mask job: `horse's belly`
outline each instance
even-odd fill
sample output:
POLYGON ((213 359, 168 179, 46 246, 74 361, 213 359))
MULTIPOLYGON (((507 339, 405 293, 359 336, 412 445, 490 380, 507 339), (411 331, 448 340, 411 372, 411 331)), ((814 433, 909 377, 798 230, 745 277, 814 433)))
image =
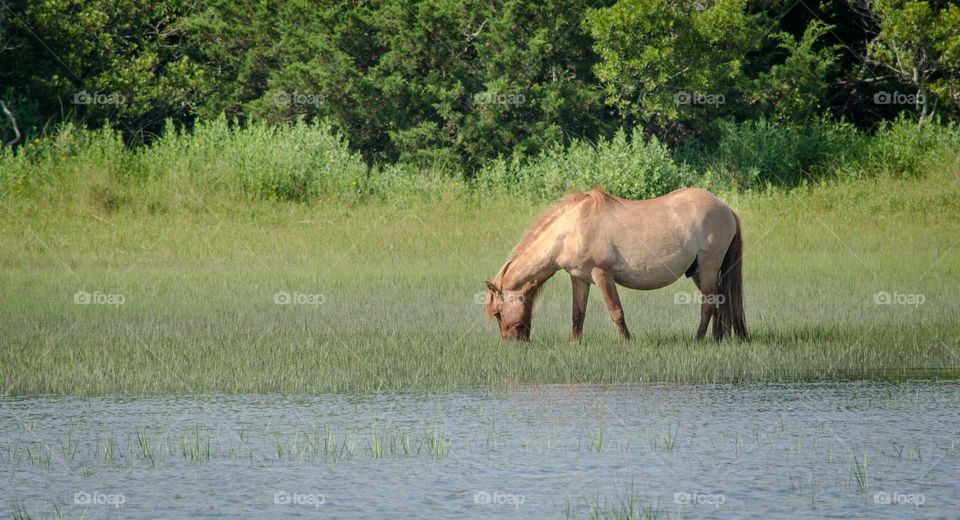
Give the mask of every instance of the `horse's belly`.
POLYGON ((612 271, 618 284, 632 289, 643 290, 649 290, 658 289, 669 285, 681 278, 697 257, 693 244, 677 244, 667 253, 655 254, 654 251, 646 250, 627 256, 622 256, 617 264, 613 266, 612 271))
POLYGON ((700 249, 699 237, 695 231, 675 218, 670 218, 656 225, 628 225, 630 214, 596 227, 589 232, 573 233, 567 236, 562 248, 556 258, 558 267, 567 271, 575 278, 593 281, 592 270, 598 268, 611 273, 618 285, 637 290, 652 290, 668 286, 683 276, 695 260, 700 249))
POLYGON ((659 266, 652 266, 640 271, 629 269, 615 269, 613 273, 616 282, 620 285, 629 288, 639 290, 653 290, 668 286, 674 282, 683 275, 686 267, 681 269, 676 266, 670 266, 663 265, 659 266))

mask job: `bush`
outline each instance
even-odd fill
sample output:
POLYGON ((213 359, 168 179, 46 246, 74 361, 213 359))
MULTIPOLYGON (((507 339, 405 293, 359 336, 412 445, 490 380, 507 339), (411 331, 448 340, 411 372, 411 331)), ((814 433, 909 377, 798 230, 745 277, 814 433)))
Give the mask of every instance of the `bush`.
POLYGON ((346 142, 326 125, 299 123, 287 126, 251 125, 235 129, 222 119, 199 123, 189 132, 167 125, 168 130, 150 145, 133 149, 124 146, 119 133, 108 127, 93 132, 65 124, 52 134, 11 151, 0 151, 0 186, 3 192, 49 199, 54 193, 85 197, 90 204, 111 212, 127 204, 140 204, 154 208, 179 205, 200 206, 213 195, 238 196, 249 199, 306 202, 344 197, 354 201, 362 195, 367 178, 367 167, 359 155, 350 151, 346 142))
POLYGON ((419 166, 412 164, 390 164, 375 167, 367 177, 358 196, 365 200, 392 201, 434 200, 447 195, 465 194, 467 186, 463 181, 457 170, 438 164, 426 166, 419 166))
POLYGON ((807 180, 816 180, 835 174, 838 166, 857 160, 864 154, 863 138, 852 125, 823 119, 804 124, 782 123, 763 119, 738 123, 723 120, 717 124, 718 136, 712 145, 705 146, 700 144, 683 147, 678 151, 678 156, 703 171, 705 176, 728 187, 743 189, 760 188, 769 185, 796 186, 807 180))
POLYGON ((956 154, 960 147, 960 131, 955 127, 942 125, 938 122, 931 122, 919 127, 915 121, 902 117, 894 121, 884 122, 869 141, 866 157, 857 169, 860 174, 884 174, 903 177, 920 175, 924 173, 931 163, 942 160, 946 154, 956 154))
POLYGON ((555 147, 525 163, 517 157, 510 161, 498 160, 482 169, 474 180, 479 191, 519 194, 528 198, 551 199, 573 190, 586 190, 598 186, 616 195, 636 199, 655 197, 693 183, 696 177, 689 167, 675 163, 668 148, 654 138, 645 140, 639 130, 634 130, 629 139, 622 130, 610 140, 600 140, 596 145, 576 140, 566 149, 555 147))
POLYGON ((770 185, 795 186, 809 179, 921 175, 959 157, 960 130, 934 123, 920 127, 905 118, 883 126, 871 137, 846 124, 822 120, 803 125, 758 121, 720 123, 716 142, 685 145, 674 154, 655 138, 645 139, 639 129, 594 144, 574 140, 568 148, 556 146, 527 160, 521 155, 489 162, 467 183, 458 171, 440 162, 424 168, 409 164, 383 164, 369 169, 358 153, 352 152, 346 141, 325 124, 270 125, 258 123, 240 127, 221 119, 198 123, 190 132, 167 125, 168 130, 147 146, 125 147, 119 132, 107 127, 92 132, 66 123, 42 138, 33 139, 12 151, 0 148, 0 201, 12 197, 32 200, 39 206, 86 205, 109 213, 125 207, 156 212, 174 208, 204 211, 216 205, 233 208, 238 200, 310 203, 336 200, 351 203, 367 200, 427 199, 467 193, 512 195, 535 201, 555 199, 567 192, 601 187, 612 193, 632 199, 652 198, 685 186, 697 185, 712 188, 761 189, 770 185))
POLYGON ((350 151, 346 142, 325 124, 308 124, 301 122, 287 126, 271 126, 260 122, 241 128, 232 129, 224 119, 197 124, 191 132, 178 131, 168 124, 171 129, 150 146, 142 149, 137 153, 135 173, 146 181, 157 180, 172 185, 205 187, 211 191, 240 193, 255 199, 307 202, 357 192, 366 175, 366 166, 360 156, 350 151))
POLYGON ((69 198, 84 190, 77 183, 101 188, 117 184, 125 171, 130 155, 119 134, 108 126, 93 132, 66 122, 53 133, 42 137, 31 139, 14 149, 0 149, 0 192, 4 195, 30 196, 51 200, 55 198, 69 198))

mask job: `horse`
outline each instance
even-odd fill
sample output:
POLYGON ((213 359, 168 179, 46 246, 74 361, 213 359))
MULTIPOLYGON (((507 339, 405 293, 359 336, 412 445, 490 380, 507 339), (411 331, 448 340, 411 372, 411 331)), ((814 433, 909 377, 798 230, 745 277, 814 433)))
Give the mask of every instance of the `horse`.
POLYGON ((529 341, 534 304, 543 284, 561 269, 570 275, 572 286, 573 341, 582 342, 583 325, 591 283, 598 287, 621 339, 625 341, 630 339, 616 285, 637 290, 654 290, 671 284, 683 276, 691 278, 702 295, 700 321, 696 333, 697 340, 704 338, 711 319, 713 337, 717 342, 728 336, 747 337, 742 301, 742 235, 738 215, 720 199, 706 190, 687 187, 653 199, 631 200, 612 195, 600 189, 571 194, 553 206, 524 234, 492 281, 487 281, 486 316, 497 320, 502 340, 529 341))

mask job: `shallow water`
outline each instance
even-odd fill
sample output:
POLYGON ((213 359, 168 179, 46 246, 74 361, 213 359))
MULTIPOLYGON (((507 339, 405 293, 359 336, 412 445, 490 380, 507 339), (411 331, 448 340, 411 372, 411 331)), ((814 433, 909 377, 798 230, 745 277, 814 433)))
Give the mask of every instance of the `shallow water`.
POLYGON ((55 397, 0 398, 0 514, 28 513, 31 517, 102 518, 257 518, 303 516, 384 518, 429 517, 485 517, 558 518, 611 514, 631 507, 657 518, 847 518, 954 518, 960 502, 960 386, 956 382, 850 383, 714 386, 547 386, 447 394, 386 394, 363 396, 224 396, 84 399, 55 397))

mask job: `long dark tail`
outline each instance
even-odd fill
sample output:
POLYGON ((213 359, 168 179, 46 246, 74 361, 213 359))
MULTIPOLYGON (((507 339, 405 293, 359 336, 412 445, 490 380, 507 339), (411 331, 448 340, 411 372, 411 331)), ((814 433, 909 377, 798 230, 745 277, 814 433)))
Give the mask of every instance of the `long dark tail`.
POLYGON ((747 334, 742 299, 742 265, 743 247, 740 220, 734 212, 737 230, 731 243, 723 259, 719 279, 719 293, 723 298, 715 318, 713 333, 717 340, 734 333, 740 338, 746 338, 747 334))

